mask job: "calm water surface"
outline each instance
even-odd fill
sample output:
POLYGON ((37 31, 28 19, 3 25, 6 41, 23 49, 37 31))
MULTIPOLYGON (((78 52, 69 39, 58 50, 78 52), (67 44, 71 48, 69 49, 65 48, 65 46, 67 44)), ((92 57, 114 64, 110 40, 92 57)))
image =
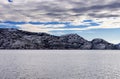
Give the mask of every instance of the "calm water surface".
POLYGON ((54 51, 50 50, 46 51, 30 51, 32 50, 26 51, 22 50, 16 51, 8 50, 10 51, 0 51, 0 79, 120 79, 120 51, 71 51, 73 50, 67 51, 54 51))

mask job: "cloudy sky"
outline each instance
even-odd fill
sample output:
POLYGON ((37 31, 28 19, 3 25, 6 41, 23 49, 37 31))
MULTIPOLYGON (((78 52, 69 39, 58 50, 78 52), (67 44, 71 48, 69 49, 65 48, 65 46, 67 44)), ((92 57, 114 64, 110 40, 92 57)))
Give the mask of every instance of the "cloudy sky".
POLYGON ((112 43, 120 43, 120 0, 13 0, 13 2, 8 2, 8 0, 0 0, 0 28, 15 28, 28 31, 35 32, 44 32, 49 33, 55 35, 61 35, 71 33, 76 33, 85 38, 89 40, 93 39, 94 38, 102 38, 112 43))

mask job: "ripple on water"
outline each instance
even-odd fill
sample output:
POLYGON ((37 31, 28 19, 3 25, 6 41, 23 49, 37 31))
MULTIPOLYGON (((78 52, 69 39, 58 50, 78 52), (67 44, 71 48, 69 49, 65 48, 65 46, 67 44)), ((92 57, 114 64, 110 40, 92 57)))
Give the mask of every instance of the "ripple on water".
POLYGON ((89 51, 83 52, 76 52, 76 54, 73 50, 73 52, 66 53, 66 51, 61 53, 61 52, 56 51, 58 52, 56 54, 53 50, 53 53, 49 53, 45 52, 46 53, 41 53, 38 51, 33 53, 29 52, 25 53, 26 52, 20 52, 16 53, 14 52, 4 53, 0 53, 0 79, 120 79, 120 62, 119 64, 120 57, 120 53, 106 52, 87 52, 89 51))

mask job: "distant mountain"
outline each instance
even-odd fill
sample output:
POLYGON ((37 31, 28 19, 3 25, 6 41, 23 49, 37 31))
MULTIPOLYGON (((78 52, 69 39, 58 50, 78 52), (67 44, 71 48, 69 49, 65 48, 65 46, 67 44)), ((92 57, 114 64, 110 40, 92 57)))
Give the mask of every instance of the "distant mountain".
POLYGON ((0 31, 0 49, 72 49, 89 50, 93 49, 98 50, 111 49, 109 50, 114 49, 120 49, 120 44, 115 44, 117 45, 108 42, 102 39, 96 38, 98 39, 94 39, 91 41, 89 41, 76 34, 69 34, 60 36, 56 36, 45 33, 36 33, 30 32, 14 29, 5 29, 1 28, 0 31))

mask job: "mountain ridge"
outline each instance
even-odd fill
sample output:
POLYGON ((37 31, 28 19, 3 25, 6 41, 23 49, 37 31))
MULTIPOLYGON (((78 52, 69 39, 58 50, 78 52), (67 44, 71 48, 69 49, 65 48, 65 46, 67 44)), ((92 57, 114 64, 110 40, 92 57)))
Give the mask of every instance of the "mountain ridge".
POLYGON ((103 39, 98 38, 94 39, 91 41, 89 41, 85 39, 77 34, 69 34, 58 36, 52 35, 45 33, 37 33, 25 31, 11 28, 0 28, 0 49, 70 49, 87 50, 120 50, 120 44, 113 44, 108 42, 103 39))

